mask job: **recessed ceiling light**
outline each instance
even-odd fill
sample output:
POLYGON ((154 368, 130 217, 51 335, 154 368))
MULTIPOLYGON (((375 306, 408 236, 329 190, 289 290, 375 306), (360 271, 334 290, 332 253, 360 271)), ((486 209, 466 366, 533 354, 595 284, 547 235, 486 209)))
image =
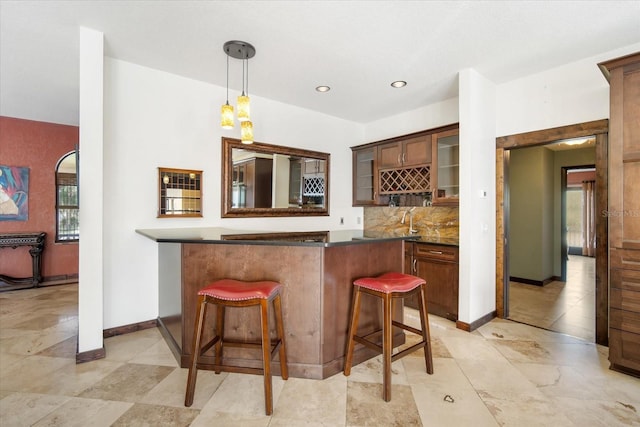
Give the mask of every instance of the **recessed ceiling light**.
POLYGON ((331 88, 329 86, 321 85, 316 87, 315 90, 319 92, 326 92, 330 91, 331 88))
POLYGON ((391 86, 395 88, 399 88, 403 87, 407 85, 407 82, 405 81, 395 81, 391 83, 391 86))

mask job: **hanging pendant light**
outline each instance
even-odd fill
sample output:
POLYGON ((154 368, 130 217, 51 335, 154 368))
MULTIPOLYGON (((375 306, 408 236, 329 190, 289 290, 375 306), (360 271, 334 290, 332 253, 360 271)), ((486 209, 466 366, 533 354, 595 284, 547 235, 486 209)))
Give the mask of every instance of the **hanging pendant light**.
POLYGON ((248 121, 245 121, 241 122, 241 142, 244 144, 252 144, 253 142, 253 127, 252 122, 247 120, 248 121))
POLYGON ((226 87, 227 93, 226 102, 221 108, 221 125, 223 129, 233 129, 234 125, 234 113, 233 106, 230 105, 228 99, 228 91, 229 83, 228 85, 229 69, 229 57, 227 54, 227 72, 226 76, 227 80, 226 87))
POLYGON ((237 99, 237 117, 240 122, 249 121, 250 119, 250 99, 248 95, 248 60, 243 60, 243 86, 242 93, 237 99), (247 64, 247 72, 246 76, 247 88, 247 94, 245 94, 245 61, 247 64))
POLYGON ((238 121, 241 121, 241 137, 242 143, 247 144, 253 143, 253 126, 250 117, 250 102, 248 86, 249 81, 248 74, 249 65, 248 60, 254 56, 256 52, 254 47, 249 43, 233 40, 235 41, 229 41, 224 44, 223 49, 227 55, 227 101, 222 107, 222 127, 226 129, 233 129, 233 106, 229 105, 228 98, 228 62, 230 57, 242 60, 242 93, 237 98, 236 112, 238 121), (246 75, 245 72, 245 65, 246 67, 246 75))

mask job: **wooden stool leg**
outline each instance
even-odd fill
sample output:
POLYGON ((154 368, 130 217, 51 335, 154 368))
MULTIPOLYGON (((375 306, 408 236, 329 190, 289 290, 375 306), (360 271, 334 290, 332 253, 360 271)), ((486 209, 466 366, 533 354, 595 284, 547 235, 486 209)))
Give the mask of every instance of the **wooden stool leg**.
POLYGON ((266 415, 271 415, 273 410, 272 393, 272 383, 270 366, 271 362, 271 347, 269 334, 268 315, 268 300, 264 299, 260 301, 262 336, 262 350, 263 364, 264 386, 264 394, 266 415))
POLYGON ((383 344, 382 342, 383 350, 383 399, 387 402, 391 400, 391 363, 393 344, 392 345, 393 336, 392 313, 392 297, 387 293, 383 298, 383 344))
POLYGON ((281 376, 284 380, 288 379, 288 371, 286 354, 285 337, 283 324, 283 320, 281 306, 281 299, 280 294, 275 296, 273 301, 275 313, 276 326, 277 330, 278 338, 280 342, 279 355, 280 364, 281 376))
POLYGON ((422 284, 418 299, 422 333, 422 338, 425 343, 424 351, 426 368, 428 374, 433 374, 433 364, 432 351, 430 339, 430 329, 428 319, 427 309, 426 284, 422 284))
POLYGON ((355 343, 354 337, 357 333, 360 305, 360 286, 353 286, 353 290, 351 312, 351 319, 348 330, 347 339, 347 347, 345 356, 344 371, 344 376, 349 376, 352 365, 353 355, 355 343))
POLYGON ((200 351, 201 340, 204 327, 204 321, 207 303, 205 296, 199 296, 199 298, 195 324, 195 331, 192 348, 191 359, 189 369, 185 400, 185 406, 190 407, 193 402, 195 388, 197 375, 197 367, 200 351))
POLYGON ((216 322, 215 335, 219 338, 214 347, 214 364, 218 367, 214 370, 216 374, 220 374, 221 370, 220 367, 222 363, 222 357, 224 341, 224 331, 225 309, 225 305, 217 305, 216 316, 216 322))

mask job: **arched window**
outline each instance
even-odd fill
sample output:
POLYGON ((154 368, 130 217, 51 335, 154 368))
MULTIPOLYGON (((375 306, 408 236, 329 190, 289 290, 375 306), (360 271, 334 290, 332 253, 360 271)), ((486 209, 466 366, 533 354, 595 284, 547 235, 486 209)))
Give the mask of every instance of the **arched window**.
POLYGON ((58 162, 56 166, 56 242, 62 242, 79 241, 79 206, 76 151, 72 151, 64 155, 58 162))

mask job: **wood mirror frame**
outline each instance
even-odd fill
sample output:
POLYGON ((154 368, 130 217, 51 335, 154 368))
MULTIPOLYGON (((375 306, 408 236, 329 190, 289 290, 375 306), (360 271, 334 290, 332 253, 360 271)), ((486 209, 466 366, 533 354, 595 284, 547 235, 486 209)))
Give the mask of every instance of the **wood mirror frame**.
MULTIPOLYGON (((238 139, 222 137, 222 217, 267 217, 290 216, 329 216, 329 178, 330 154, 313 151, 256 142, 249 145, 244 144, 238 139), (285 170, 286 179, 281 181, 279 194, 274 195, 271 184, 273 177, 273 155, 283 156, 279 163, 285 170), (296 175, 300 167, 299 183, 300 187, 298 198, 291 190, 291 171, 295 170, 296 175), (309 184, 318 182, 321 193, 303 194, 305 183, 309 184), (265 158, 272 165, 260 174, 256 160, 265 158), (269 189, 268 194, 262 193, 263 198, 258 202, 260 183, 269 189), (244 153, 243 161, 233 159, 241 153, 244 153), (243 169, 242 165, 254 162, 250 169, 243 169), (304 173, 309 166, 316 167, 311 173, 304 173), (283 198, 285 191, 287 198, 283 198)), ((275 186, 276 192, 279 186, 275 186)))

